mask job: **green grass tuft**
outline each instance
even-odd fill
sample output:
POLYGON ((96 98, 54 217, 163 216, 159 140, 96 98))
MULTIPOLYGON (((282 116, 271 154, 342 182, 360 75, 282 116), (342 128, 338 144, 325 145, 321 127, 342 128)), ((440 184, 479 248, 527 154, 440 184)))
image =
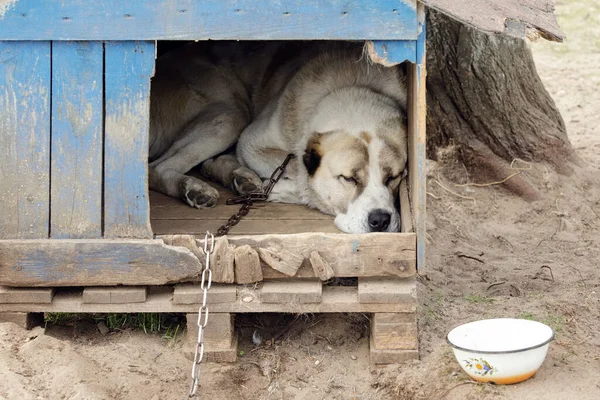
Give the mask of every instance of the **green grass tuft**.
POLYGON ((494 302, 495 300, 496 299, 480 295, 468 295, 464 298, 468 301, 472 303, 487 303, 489 304, 494 302))
POLYGON ((143 331, 148 334, 162 334, 163 339, 175 340, 180 331, 185 327, 185 316, 181 314, 167 313, 118 313, 96 314, 48 313, 47 313, 45 315, 45 321, 47 325, 71 325, 74 321, 90 320, 96 323, 104 322, 111 331, 116 331, 128 329, 134 329, 143 331))

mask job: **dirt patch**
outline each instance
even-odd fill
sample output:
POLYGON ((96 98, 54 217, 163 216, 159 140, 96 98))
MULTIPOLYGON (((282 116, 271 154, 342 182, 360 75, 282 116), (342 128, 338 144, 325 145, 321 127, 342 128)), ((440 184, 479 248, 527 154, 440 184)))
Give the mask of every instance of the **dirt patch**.
MULTIPOLYGON (((225 399, 522 399, 600 399, 600 275, 597 268, 600 257, 600 57, 600 6, 593 0, 575 2, 557 2, 559 20, 568 37, 567 44, 538 43, 532 44, 539 73, 562 113, 574 148, 583 161, 572 176, 559 176, 545 165, 533 165, 522 173, 543 195, 543 200, 530 204, 495 187, 455 186, 470 181, 462 165, 455 164, 452 149, 446 149, 439 163, 429 164, 427 264, 418 281, 421 360, 398 366, 374 368, 368 364, 368 321, 361 315, 307 315, 289 318, 290 329, 272 344, 268 339, 283 318, 247 316, 240 322, 241 352, 238 363, 232 365, 204 364, 201 391, 204 398, 225 399), (558 333, 545 362, 535 377, 521 384, 509 386, 482 385, 471 383, 458 367, 445 340, 446 332, 461 322, 500 316, 530 318, 549 323, 558 333), (263 339, 258 347, 253 343, 252 335, 256 330, 263 339)), ((7 323, 0 325, 0 399, 160 399, 185 398, 189 386, 190 362, 183 353, 192 349, 183 339, 169 340, 137 331, 121 331, 103 336, 91 327, 73 327, 26 331, 7 323)))

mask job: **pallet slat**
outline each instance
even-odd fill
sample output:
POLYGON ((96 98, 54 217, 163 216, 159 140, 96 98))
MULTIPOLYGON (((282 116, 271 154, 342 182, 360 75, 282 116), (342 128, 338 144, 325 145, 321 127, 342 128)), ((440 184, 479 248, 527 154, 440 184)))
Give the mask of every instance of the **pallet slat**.
POLYGON ((307 280, 301 281, 287 280, 285 281, 268 281, 263 283, 260 289, 260 300, 264 303, 319 303, 322 299, 322 295, 323 285, 321 281, 307 280))
MULTIPOLYGON (((320 303, 265 303, 260 300, 260 294, 258 290, 238 285, 236 301, 229 302, 210 303, 210 313, 217 313, 288 312, 293 313, 338 313, 343 312, 380 313, 415 313, 417 304, 365 304, 358 302, 356 287, 336 287, 324 286, 322 292, 322 298, 320 303)), ((165 287, 155 291, 149 289, 146 301, 142 303, 102 304, 88 304, 83 302, 81 291, 56 291, 52 303, 48 304, 37 303, 27 304, 6 304, 0 303, 0 312, 9 311, 46 312, 95 313, 169 312, 196 313, 200 304, 174 304, 173 299, 173 292, 171 288, 165 287)))
POLYGON ((50 57, 50 42, 11 42, 0 42, 0 212, 0 239, 35 239, 48 237, 49 232, 50 200, 50 77, 51 70, 50 57))
POLYGON ((160 240, 134 240, 130 239, 114 240, 104 239, 96 240, 46 239, 44 240, 0 240, 0 284, 8 286, 81 286, 144 285, 162 285, 173 282, 197 279, 201 272, 202 264, 187 248, 167 246, 160 240))
MULTIPOLYGON (((409 277, 415 275, 415 233, 326 234, 322 233, 302 233, 286 235, 252 235, 228 236, 229 244, 237 246, 249 245, 253 248, 260 248, 279 247, 296 254, 302 255, 305 260, 302 266, 296 273, 295 278, 310 278, 315 277, 315 272, 309 261, 311 252, 317 251, 322 258, 329 263, 336 277, 355 277, 378 276, 409 277)), ((263 279, 284 278, 289 277, 263 264, 263 279)), ((202 247, 203 240, 197 240, 197 246, 202 247)))
POLYGON ((399 279, 391 277, 365 277, 359 278, 358 285, 358 295, 360 303, 391 303, 412 302, 416 302, 416 286, 414 277, 403 279, 399 279))
POLYGON ((0 287, 0 303, 51 303, 55 290, 54 288, 14 288, 0 287))
POLYGON ((52 238, 98 238, 102 236, 102 203, 103 83, 103 42, 63 42, 52 43, 52 120, 51 175, 51 223, 50 232, 52 238))
POLYGON ((82 300, 84 303, 105 304, 141 303, 145 301, 147 296, 146 289, 145 287, 86 287, 83 291, 82 300))
POLYGON ((105 47, 105 109, 104 178, 104 236, 108 238, 152 238, 149 217, 148 183, 147 179, 150 85, 150 79, 154 72, 155 46, 154 42, 106 42, 105 47))

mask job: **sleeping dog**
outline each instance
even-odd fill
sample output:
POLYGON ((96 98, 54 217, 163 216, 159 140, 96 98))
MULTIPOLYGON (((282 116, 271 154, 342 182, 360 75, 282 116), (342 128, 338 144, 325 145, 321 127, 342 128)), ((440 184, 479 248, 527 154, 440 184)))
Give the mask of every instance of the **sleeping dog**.
POLYGON ((400 218, 396 207, 399 183, 406 173, 407 149, 405 71, 399 67, 386 67, 370 62, 360 43, 260 43, 252 45, 237 43, 199 42, 168 53, 157 61, 156 76, 152 83, 151 105, 149 184, 151 189, 182 199, 192 206, 200 208, 215 206, 219 193, 200 179, 184 174, 200 163, 202 174, 242 194, 258 190, 289 153, 296 155, 269 197, 269 201, 304 204, 335 216, 335 224, 342 231, 352 233, 383 231, 397 232, 400 228, 400 218), (227 151, 237 142, 235 155, 227 151))

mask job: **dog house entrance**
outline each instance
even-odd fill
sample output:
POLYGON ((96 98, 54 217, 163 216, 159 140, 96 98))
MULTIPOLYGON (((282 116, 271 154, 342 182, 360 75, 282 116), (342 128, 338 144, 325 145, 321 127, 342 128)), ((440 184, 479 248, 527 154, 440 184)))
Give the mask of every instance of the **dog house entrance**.
MULTIPOLYGON (((225 201, 236 195, 228 188, 224 188, 202 176, 197 167, 187 174, 195 176, 219 190, 220 196, 217 204, 214 208, 198 209, 191 207, 179 198, 174 198, 152 190, 149 192, 150 208, 150 220, 153 233, 158 236, 165 235, 193 235, 202 238, 207 231, 215 233, 230 217, 238 212, 241 204, 227 205, 225 201)), ((290 234, 316 232, 326 234, 342 232, 335 226, 333 216, 324 214, 316 210, 300 205, 266 202, 255 202, 252 206, 249 213, 241 219, 239 223, 232 227, 228 234, 236 235, 290 234)), ((407 182, 403 181, 404 191, 400 190, 401 216, 402 232, 411 232, 413 224, 408 196, 407 182)), ((157 53, 159 57, 191 42, 177 41, 157 41, 157 53)), ((409 147, 409 158, 414 157, 409 147)), ((253 46, 251 41, 248 46, 253 46)))

